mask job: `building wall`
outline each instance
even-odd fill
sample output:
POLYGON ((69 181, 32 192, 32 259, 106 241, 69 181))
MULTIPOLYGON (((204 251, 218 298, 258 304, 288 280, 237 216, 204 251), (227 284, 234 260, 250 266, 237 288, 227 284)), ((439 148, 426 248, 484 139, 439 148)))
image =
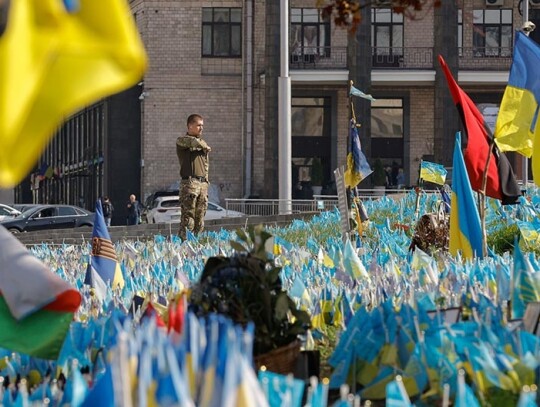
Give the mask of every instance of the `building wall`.
POLYGON ((140 104, 138 98, 140 91, 140 86, 135 86, 128 90, 107 99, 106 106, 107 120, 106 118, 105 159, 105 166, 104 171, 105 181, 101 196, 108 196, 115 207, 111 223, 113 225, 126 225, 127 209, 126 204, 131 194, 135 194, 138 200, 141 201, 140 191, 141 173, 144 168, 141 165, 141 139, 140 104))
MULTIPOLYGON (((265 120, 268 116, 265 99, 268 91, 265 45, 268 38, 266 30, 266 1, 253 0, 253 83, 252 148, 246 157, 246 121, 247 102, 246 76, 241 71, 247 55, 244 43, 243 59, 201 58, 201 7, 244 7, 249 0, 217 1, 133 0, 131 4, 142 37, 148 51, 150 66, 141 88, 144 98, 141 102, 142 116, 142 158, 145 164, 141 176, 141 192, 145 196, 157 189, 164 188, 178 181, 178 165, 174 147, 176 138, 185 131, 187 115, 197 112, 205 117, 205 137, 211 146, 210 179, 220 198, 237 198, 247 195, 264 197, 265 188, 271 180, 265 179, 265 166, 271 158, 265 148, 265 120), (245 167, 247 159, 251 164, 251 185, 245 189, 245 167)), ((416 183, 419 161, 423 155, 434 155, 435 118, 435 83, 401 84, 397 86, 377 83, 370 91, 376 96, 379 91, 387 95, 394 91, 398 97, 407 95, 407 122, 404 158, 407 185, 416 183)), ((346 160, 349 111, 347 92, 348 87, 346 81, 332 85, 292 83, 292 91, 305 89, 336 92, 337 100, 335 124, 335 165, 344 165, 346 160)), ((406 18, 404 22, 404 47, 431 50, 435 45, 434 37, 435 11, 429 7, 413 20, 406 18)), ((472 13, 474 8, 485 8, 485 0, 457 1, 463 12, 463 47, 472 47, 472 13)), ((331 46, 345 46, 348 39, 346 30, 331 26, 331 46)), ((465 91, 487 89, 491 93, 503 93, 504 84, 487 87, 464 86, 465 91)), ((522 24, 516 2, 505 0, 505 7, 513 7, 514 24, 518 27, 522 24)), ((316 0, 291 0, 290 7, 314 7, 316 0)), ((429 58, 425 69, 435 70, 429 58)), ((245 12, 242 31, 246 32, 245 12)), ((495 62, 485 59, 486 66, 495 62)), ((400 73, 397 69, 394 74, 399 77, 400 73)))
POLYGON ((177 182, 179 169, 175 146, 176 138, 186 132, 186 118, 193 113, 201 114, 205 120, 204 137, 212 148, 210 155, 210 182, 218 189, 221 198, 242 196, 243 188, 243 104, 241 58, 201 58, 201 33, 202 7, 242 7, 242 1, 162 1, 146 1, 136 8, 136 20, 149 56, 149 69, 144 79, 142 107, 142 122, 143 132, 142 155, 145 165, 142 177, 142 191, 145 196, 158 189, 165 188, 177 182))

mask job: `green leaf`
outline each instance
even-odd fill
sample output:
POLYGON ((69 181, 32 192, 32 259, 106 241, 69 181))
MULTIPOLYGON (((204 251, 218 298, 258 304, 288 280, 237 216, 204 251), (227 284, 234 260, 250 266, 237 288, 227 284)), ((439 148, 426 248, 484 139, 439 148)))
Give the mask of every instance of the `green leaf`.
POLYGON ((244 242, 248 243, 249 241, 249 240, 246 234, 244 229, 238 229, 236 232, 238 238, 244 242))
POLYGON ((242 245, 238 242, 234 241, 230 241, 230 244, 233 249, 238 252, 248 252, 248 250, 242 245))
POLYGON ((278 280, 280 275, 281 269, 282 268, 277 267, 275 268, 273 268, 267 272, 266 276, 266 280, 268 284, 268 285, 273 286, 278 280))
POLYGON ((276 319, 279 320, 283 320, 287 318, 287 314, 289 310, 289 300, 287 295, 284 291, 278 295, 275 306, 274 314, 276 319))

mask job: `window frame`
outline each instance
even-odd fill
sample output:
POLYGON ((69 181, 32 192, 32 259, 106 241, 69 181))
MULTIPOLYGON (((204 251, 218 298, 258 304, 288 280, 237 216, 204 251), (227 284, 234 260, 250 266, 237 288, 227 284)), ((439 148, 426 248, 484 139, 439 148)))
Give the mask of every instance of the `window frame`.
POLYGON ((403 55, 404 43, 404 22, 403 15, 393 12, 392 8, 382 7, 374 7, 371 11, 371 24, 372 36, 371 34, 372 47, 376 50, 379 46, 377 44, 377 27, 388 27, 389 45, 388 47, 381 47, 379 48, 388 48, 388 54, 395 55, 403 55), (393 46, 394 38, 394 28, 401 28, 401 46, 393 46), (377 21, 377 16, 379 12, 382 16, 383 11, 389 13, 390 21, 377 21), (399 50, 399 53, 394 51, 399 50))
POLYGON ((242 7, 203 7, 201 10, 201 58, 242 58, 243 45, 242 30, 243 16, 242 7), (229 38, 228 51, 227 55, 216 55, 215 52, 214 42, 215 28, 218 27, 228 27, 229 38), (238 30, 239 34, 239 54, 232 54, 233 34, 233 29, 235 26, 238 30), (228 22, 215 22, 215 12, 218 10, 228 10, 228 22), (211 50, 209 54, 205 54, 205 27, 210 27, 210 42, 211 50), (240 22, 233 22, 231 17, 233 10, 240 11, 240 22), (204 14, 205 10, 211 10, 211 21, 204 21, 204 14))
POLYGON ((513 31, 513 9, 509 8, 502 8, 500 9, 477 9, 473 10, 473 55, 475 57, 512 57, 513 31), (496 27, 498 30, 497 43, 498 41, 498 47, 488 47, 486 44, 486 35, 487 29, 491 29, 496 27), (498 23, 490 22, 486 22, 486 16, 487 12, 492 13, 499 13, 498 23), (507 37, 504 33, 504 27, 509 31, 508 47, 503 46, 503 39, 507 37), (508 12, 510 13, 510 21, 505 23, 503 21, 503 13, 508 12), (476 20, 476 14, 478 14, 481 13, 482 20, 479 24, 476 20), (477 39, 481 39, 481 45, 477 44, 477 39), (481 34, 477 32, 477 30, 481 31, 481 34), (503 50, 507 50, 507 52, 503 52, 503 50))
POLYGON ((290 53, 292 55, 302 55, 300 56, 310 55, 322 57, 330 57, 331 36, 330 33, 331 26, 329 21, 323 20, 318 9, 317 8, 301 7, 290 8, 291 10, 289 41, 290 53), (305 28, 315 27, 316 31, 316 37, 315 46, 305 45, 304 40, 306 38, 305 33, 305 28), (299 36, 300 40, 300 44, 298 48, 299 52, 297 54, 294 47, 292 34, 294 33, 293 27, 297 26, 301 27, 300 28, 299 36), (305 11, 314 11, 317 15, 317 21, 305 21, 305 11), (300 10, 300 22, 293 21, 294 14, 294 10, 300 10), (315 52, 306 52, 310 48, 316 48, 315 52), (321 35, 321 30, 323 31, 323 35, 321 35))

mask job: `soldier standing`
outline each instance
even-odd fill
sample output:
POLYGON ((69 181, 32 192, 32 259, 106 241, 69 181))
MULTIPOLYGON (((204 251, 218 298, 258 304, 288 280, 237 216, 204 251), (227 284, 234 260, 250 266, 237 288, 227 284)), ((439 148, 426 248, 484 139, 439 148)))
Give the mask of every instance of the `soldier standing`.
POLYGON ((176 144, 177 154, 180 167, 180 186, 181 220, 179 230, 180 237, 184 240, 186 239, 186 230, 190 230, 194 234, 201 232, 204 228, 204 219, 208 204, 208 171, 209 163, 208 154, 211 150, 206 141, 202 139, 203 127, 203 117, 197 114, 191 114, 187 120, 187 131, 186 135, 178 137, 176 144))

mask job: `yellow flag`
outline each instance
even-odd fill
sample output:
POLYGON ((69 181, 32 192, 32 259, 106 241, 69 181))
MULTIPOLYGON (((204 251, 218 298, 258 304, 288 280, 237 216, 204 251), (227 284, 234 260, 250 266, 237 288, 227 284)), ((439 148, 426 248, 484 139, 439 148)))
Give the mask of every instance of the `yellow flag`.
POLYGON ((64 119, 83 107, 99 99, 123 90, 133 85, 142 78, 146 65, 146 55, 128 6, 126 0, 82 0, 67 2, 60 0, 19 0, 8 2, 0 2, 1 11, 7 11, 7 23, 4 30, 0 32, 0 146, 0 187, 12 187, 22 180, 33 167, 56 129, 64 119), (76 4, 70 12, 66 4, 76 4))

